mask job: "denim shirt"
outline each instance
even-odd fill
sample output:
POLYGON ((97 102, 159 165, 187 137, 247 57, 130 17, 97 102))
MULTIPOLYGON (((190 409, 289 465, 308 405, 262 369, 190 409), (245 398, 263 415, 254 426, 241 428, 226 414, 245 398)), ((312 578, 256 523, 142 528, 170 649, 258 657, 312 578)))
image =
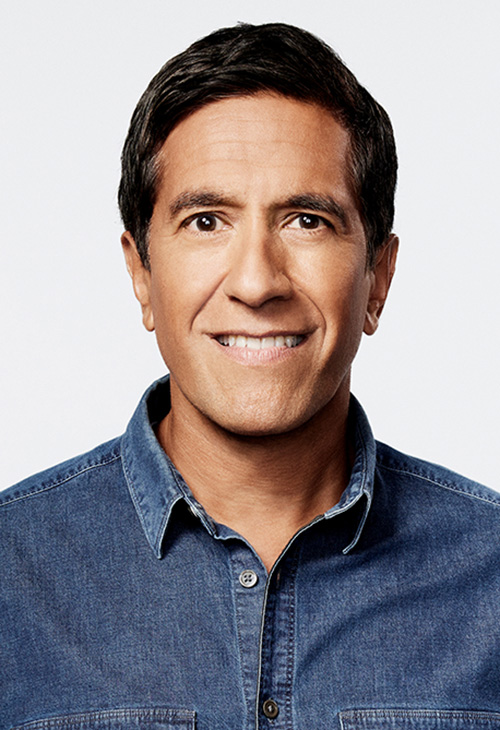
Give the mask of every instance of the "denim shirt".
POLYGON ((355 441, 355 460, 350 481, 339 503, 296 533, 269 574, 250 545, 227 526, 215 523, 196 500, 157 442, 152 427, 169 409, 168 379, 161 380, 146 393, 123 436, 0 493, 0 730, 22 726, 28 730, 423 730, 500 730, 500 495, 442 468, 404 455, 374 440, 364 413, 353 398, 350 415, 355 441))

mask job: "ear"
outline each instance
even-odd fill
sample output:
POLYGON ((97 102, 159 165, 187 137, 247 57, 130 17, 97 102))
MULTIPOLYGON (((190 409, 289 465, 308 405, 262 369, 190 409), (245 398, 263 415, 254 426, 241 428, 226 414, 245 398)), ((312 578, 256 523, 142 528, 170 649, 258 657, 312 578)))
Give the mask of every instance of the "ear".
POLYGON ((388 293, 391 282, 395 271, 399 240, 394 234, 391 234, 386 242, 377 253, 376 260, 371 272, 372 278, 372 282, 365 320, 364 328, 364 332, 369 335, 373 335, 378 326, 379 321, 388 293))
POLYGON ((128 230, 121 236, 121 241, 126 263, 127 269, 132 279, 133 287, 135 295, 141 306, 143 323, 148 331, 154 331, 154 322, 153 313, 151 305, 151 273, 143 264, 139 254, 134 239, 128 230))

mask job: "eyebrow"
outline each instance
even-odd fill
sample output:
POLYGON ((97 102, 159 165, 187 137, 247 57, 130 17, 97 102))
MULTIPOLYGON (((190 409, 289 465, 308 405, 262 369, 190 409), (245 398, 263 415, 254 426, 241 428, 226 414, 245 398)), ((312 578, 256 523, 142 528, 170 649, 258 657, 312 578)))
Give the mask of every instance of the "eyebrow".
POLYGON ((200 190, 202 191, 187 191, 180 194, 170 203, 169 208, 170 215, 174 217, 183 210, 201 207, 226 206, 235 207, 238 205, 235 200, 225 195, 216 192, 200 190))
POLYGON ((336 202, 334 198, 329 195, 314 193, 305 193, 291 196, 278 203, 274 208, 291 208, 306 209, 321 213, 327 213, 337 218, 344 229, 348 228, 346 212, 342 206, 336 202))

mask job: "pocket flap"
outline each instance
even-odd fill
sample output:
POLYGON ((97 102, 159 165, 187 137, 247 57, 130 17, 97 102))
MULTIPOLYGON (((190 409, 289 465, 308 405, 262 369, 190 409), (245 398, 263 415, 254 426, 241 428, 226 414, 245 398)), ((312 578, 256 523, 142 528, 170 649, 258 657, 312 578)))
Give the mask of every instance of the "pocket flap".
POLYGON ((339 717, 342 730, 500 730, 500 714, 480 711, 428 710, 379 709, 375 710, 368 709, 366 710, 356 710, 340 711, 339 717))
POLYGON ((30 722, 17 726, 12 730, 167 730, 195 730, 195 711, 160 708, 131 708, 129 709, 120 709, 96 711, 48 718, 30 722))

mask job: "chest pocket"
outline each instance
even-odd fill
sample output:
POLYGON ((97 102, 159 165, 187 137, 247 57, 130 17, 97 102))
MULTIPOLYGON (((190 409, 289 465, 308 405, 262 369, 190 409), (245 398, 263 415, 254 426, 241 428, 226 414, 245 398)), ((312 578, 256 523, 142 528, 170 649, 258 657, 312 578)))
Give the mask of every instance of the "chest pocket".
POLYGON ((13 730, 195 730, 195 711, 160 708, 133 709, 123 709, 107 710, 53 717, 26 723, 13 728, 13 730))
POLYGON ((394 709, 372 710, 352 710, 339 712, 339 717, 342 730, 500 730, 500 713, 495 713, 475 711, 431 710, 404 710, 394 709))

